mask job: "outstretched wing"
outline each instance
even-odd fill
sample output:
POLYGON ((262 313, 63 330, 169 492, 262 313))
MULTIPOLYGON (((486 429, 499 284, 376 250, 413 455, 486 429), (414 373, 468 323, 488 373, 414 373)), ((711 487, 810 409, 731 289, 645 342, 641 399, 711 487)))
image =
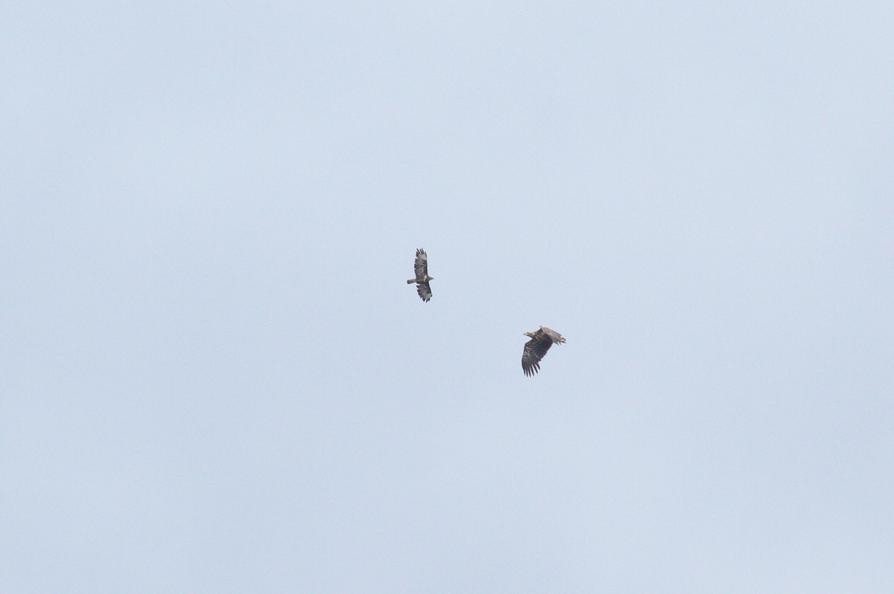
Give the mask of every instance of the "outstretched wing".
POLYGON ((424 302, 428 302, 432 296, 431 288, 429 282, 417 282, 417 292, 419 296, 424 302))
MULTIPOLYGON (((428 268, 427 255, 425 251, 421 249, 417 249, 415 258, 414 267, 415 275, 417 282, 424 282, 428 274, 428 268)), ((430 289, 429 292, 429 297, 430 295, 430 289)), ((420 291, 420 296, 422 295, 420 291)))
POLYGON ((522 361, 522 366, 525 376, 531 376, 537 373, 540 368, 540 362, 546 354, 552 345, 552 341, 547 337, 543 336, 543 333, 538 333, 540 336, 530 339, 524 346, 522 361))

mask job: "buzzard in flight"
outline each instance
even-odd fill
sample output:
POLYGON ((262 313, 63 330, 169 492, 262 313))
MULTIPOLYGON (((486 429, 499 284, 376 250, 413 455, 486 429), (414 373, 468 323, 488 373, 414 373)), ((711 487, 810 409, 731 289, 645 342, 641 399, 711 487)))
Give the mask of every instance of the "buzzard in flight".
POLYGON ((541 326, 537 331, 531 332, 525 332, 524 335, 531 338, 524 346, 523 354, 521 362, 525 376, 532 376, 538 372, 540 368, 540 362, 554 343, 564 343, 567 341, 559 333, 545 326, 541 326))
POLYGON ((407 284, 417 284, 417 293, 424 302, 428 302, 432 296, 431 288, 429 282, 435 278, 428 275, 428 261, 426 251, 417 248, 414 263, 415 278, 407 280, 407 284))

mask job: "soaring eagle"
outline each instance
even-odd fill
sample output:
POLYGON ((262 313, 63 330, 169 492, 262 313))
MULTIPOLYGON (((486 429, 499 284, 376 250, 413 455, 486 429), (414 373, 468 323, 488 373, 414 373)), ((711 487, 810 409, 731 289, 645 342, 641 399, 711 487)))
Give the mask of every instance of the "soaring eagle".
POLYGON ((521 362, 525 376, 532 376, 538 372, 540 368, 540 362, 554 343, 564 343, 567 341, 559 333, 545 326, 541 326, 537 331, 531 332, 525 332, 524 335, 531 338, 524 346, 523 354, 521 362))
POLYGON ((428 261, 426 251, 417 248, 414 263, 415 278, 407 280, 407 284, 411 284, 415 283, 417 286, 417 293, 424 302, 428 302, 432 296, 431 288, 429 283, 434 277, 428 275, 428 261))

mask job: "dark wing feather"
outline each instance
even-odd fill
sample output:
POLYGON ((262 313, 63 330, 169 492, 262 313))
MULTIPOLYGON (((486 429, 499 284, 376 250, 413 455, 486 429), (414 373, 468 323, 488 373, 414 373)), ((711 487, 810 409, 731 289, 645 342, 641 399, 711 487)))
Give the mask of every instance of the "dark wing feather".
POLYGON ((427 282, 417 282, 417 292, 420 298, 425 302, 427 302, 431 299, 432 295, 430 284, 427 282))
POLYGON ((427 275, 428 275, 427 260, 427 255, 425 251, 417 248, 414 265, 414 269, 417 282, 424 282, 427 275))
POLYGON ((552 341, 541 332, 536 336, 527 342, 524 346, 522 361, 523 370, 526 376, 531 376, 537 373, 540 368, 540 362, 546 354, 552 345, 552 341))

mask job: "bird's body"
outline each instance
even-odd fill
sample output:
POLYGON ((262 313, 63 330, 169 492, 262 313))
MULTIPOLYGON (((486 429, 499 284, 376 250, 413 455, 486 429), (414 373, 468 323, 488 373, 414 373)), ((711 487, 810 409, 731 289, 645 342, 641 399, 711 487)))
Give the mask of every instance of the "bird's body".
POLYGON ((406 281, 408 285, 416 283, 418 296, 425 302, 428 302, 432 296, 431 288, 429 282, 435 278, 428 274, 428 262, 426 252, 422 249, 417 249, 414 262, 414 267, 415 277, 406 281))
POLYGON ((522 368, 526 376, 532 376, 538 372, 540 367, 540 362, 554 343, 562 344, 566 342, 565 338, 557 332, 547 327, 542 326, 536 331, 523 333, 531 339, 524 346, 522 361, 522 368))

